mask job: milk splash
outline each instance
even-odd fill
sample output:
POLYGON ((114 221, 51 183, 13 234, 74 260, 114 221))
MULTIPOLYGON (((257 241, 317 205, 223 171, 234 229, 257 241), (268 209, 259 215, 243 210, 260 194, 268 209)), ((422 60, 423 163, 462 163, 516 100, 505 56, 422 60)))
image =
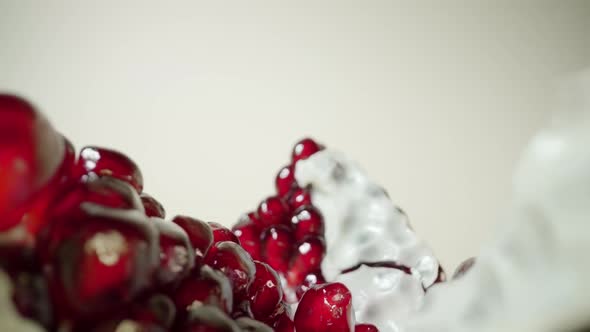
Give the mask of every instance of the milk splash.
POLYGON ((324 150, 297 164, 296 179, 301 186, 312 185, 313 204, 324 214, 328 252, 322 267, 329 281, 343 281, 352 292, 357 321, 374 323, 383 332, 508 331, 529 332, 575 331, 590 324, 590 261, 586 256, 590 251, 590 70, 567 85, 554 122, 534 137, 523 155, 514 175, 513 201, 508 218, 504 221, 495 239, 483 247, 473 268, 461 279, 432 286, 425 294, 421 286, 428 287, 435 281, 438 264, 431 251, 412 231, 403 213, 393 205, 382 189, 371 181, 355 162, 332 150, 324 150), (358 261, 394 260, 412 268, 412 275, 389 269, 364 267, 343 275, 338 273, 358 261))

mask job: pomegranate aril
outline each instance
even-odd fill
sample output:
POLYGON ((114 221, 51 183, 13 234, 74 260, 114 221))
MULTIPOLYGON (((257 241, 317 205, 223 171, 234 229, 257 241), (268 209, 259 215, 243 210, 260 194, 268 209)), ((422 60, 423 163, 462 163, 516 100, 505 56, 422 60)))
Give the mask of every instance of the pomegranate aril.
POLYGON ((321 270, 317 270, 309 273, 305 276, 303 280, 296 288, 296 293, 295 291, 296 299, 290 299, 289 298, 290 302, 295 302, 300 299, 307 290, 312 287, 316 285, 322 284, 326 282, 321 270))
POLYGON ((294 169, 292 165, 287 165, 282 168, 277 175, 275 179, 275 183, 276 189, 278 196, 284 196, 290 192, 292 188, 296 185, 294 174, 294 169))
POLYGON ((292 211, 294 211, 304 206, 311 206, 312 204, 311 195, 308 189, 304 188, 295 188, 289 196, 287 201, 289 206, 292 211))
POLYGON ((322 149, 322 147, 310 138, 304 138, 295 144, 292 154, 292 163, 294 164, 300 160, 306 159, 322 149))
POLYGON ((213 244, 225 241, 228 241, 240 244, 239 240, 236 236, 231 230, 224 226, 218 223, 214 222, 208 222, 209 227, 210 226, 213 233, 213 244))
POLYGON ((56 185, 56 178, 66 161, 66 140, 54 130, 45 117, 36 111, 33 106, 23 99, 10 95, 0 94, 0 147, 0 217, 0 231, 11 228, 19 223, 24 213, 31 209, 32 201, 36 200, 44 188, 56 185))
POLYGON ((254 223, 249 215, 244 215, 240 220, 232 229, 233 233, 238 239, 241 246, 249 253, 253 260, 261 260, 260 249, 261 245, 260 242, 260 230, 258 226, 254 223))
POLYGON ((278 274, 268 265, 258 261, 254 261, 256 271, 254 279, 248 290, 248 294, 250 302, 250 308, 255 319, 262 319, 272 314, 275 310, 277 306, 282 300, 283 295, 280 280, 278 274))
POLYGON ((354 319, 354 312, 352 306, 352 299, 350 291, 341 283, 329 283, 310 288, 303 296, 298 306, 294 319, 295 325, 297 331, 347 332, 353 332, 355 324, 354 319))
POLYGON ((165 210, 162 204, 149 194, 143 193, 140 196, 140 197, 145 210, 146 215, 149 217, 156 217, 164 219, 166 215, 165 210))
POLYGON ((472 269, 476 262, 476 258, 475 257, 471 257, 459 264, 459 265, 456 269, 453 274, 452 279, 457 279, 463 276, 469 272, 472 269))
POLYGON ((190 242, 195 252, 195 261, 196 265, 200 264, 212 245, 213 241, 213 234, 209 225, 202 221, 186 216, 177 216, 171 221, 181 227, 187 234, 190 242))
POLYGON ((354 332, 379 332, 378 328, 373 325, 369 324, 357 324, 355 327, 355 328, 354 332))
POLYGON ((85 208, 89 205, 95 208, 105 207, 131 211, 135 210, 142 216, 138 217, 147 222, 139 196, 129 184, 113 178, 103 178, 87 183, 74 183, 64 189, 62 194, 53 199, 46 217, 47 219, 46 225, 39 234, 37 251, 43 262, 53 255, 56 247, 61 244, 62 239, 68 236, 73 236, 78 229, 78 223, 81 227, 89 216, 85 208))
POLYGON ((189 277, 182 281, 178 288, 174 292, 174 301, 179 312, 183 312, 192 307, 197 307, 203 305, 215 306, 227 313, 231 312, 233 305, 233 298, 231 285, 229 280, 224 274, 219 271, 214 270, 210 267, 205 265, 200 268, 196 275, 189 277))
POLYGON ((302 283, 308 273, 319 269, 323 258, 325 254, 325 243, 320 237, 307 237, 297 245, 295 253, 292 258, 291 264, 287 275, 287 279, 291 285, 298 285, 302 283))
POLYGON ((297 209, 291 219, 291 222, 294 226, 294 233, 296 241, 300 241, 307 236, 311 235, 322 236, 324 235, 324 222, 322 216, 318 210, 311 206, 307 206, 297 209))
POLYGON ((152 216, 151 220, 159 231, 160 261, 160 265, 156 273, 156 280, 161 285, 167 285, 176 283, 186 276, 194 266, 195 256, 194 250, 185 231, 176 224, 152 216))
POLYGON ((275 332, 294 332, 295 330, 295 326, 293 321, 289 316, 287 313, 282 313, 276 320, 275 324, 273 326, 275 332))
POLYGON ((84 317, 90 317, 119 308, 126 303, 131 301, 151 284, 151 277, 159 263, 157 230, 140 211, 132 210, 113 209, 91 204, 82 206, 83 216, 79 215, 65 221, 60 227, 76 230, 57 232, 52 240, 58 243, 48 262, 51 269, 47 270, 54 299, 57 295, 74 314, 84 317))
POLYGON ((205 259, 205 263, 213 268, 218 270, 225 274, 230 281, 235 296, 238 297, 238 301, 245 296, 246 292, 254 277, 256 269, 250 257, 244 249, 234 242, 225 241, 214 244, 215 250, 211 250, 205 259))
POLYGON ((277 225, 268 228, 262 233, 261 238, 262 245, 261 252, 263 261, 270 265, 271 267, 279 272, 285 272, 288 270, 290 258, 292 252, 294 241, 291 231, 287 226, 281 225, 277 225))
POLYGON ((261 227, 265 227, 288 222, 288 207, 285 203, 280 197, 276 196, 271 196, 262 201, 259 205, 257 210, 258 220, 261 227))
POLYGON ((122 153, 114 150, 98 147, 89 146, 83 148, 80 152, 79 158, 76 167, 76 174, 83 181, 93 180, 102 176, 110 176, 124 181, 129 183, 136 189, 138 193, 141 193, 143 188, 143 177, 137 165, 128 157, 122 153))

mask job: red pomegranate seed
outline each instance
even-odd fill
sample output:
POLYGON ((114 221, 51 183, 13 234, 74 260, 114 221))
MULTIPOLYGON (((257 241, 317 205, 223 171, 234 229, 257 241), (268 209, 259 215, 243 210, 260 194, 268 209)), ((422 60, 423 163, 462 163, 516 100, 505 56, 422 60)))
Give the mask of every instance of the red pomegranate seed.
POLYGON ((351 294, 347 288, 341 283, 329 283, 310 288, 303 296, 298 306, 294 319, 295 325, 297 331, 341 332, 346 331, 353 332, 355 323, 354 320, 354 312, 352 308, 352 299, 351 294))
POLYGON ((0 231, 6 230, 18 224, 26 211, 30 209, 29 205, 42 189, 49 185, 65 159, 65 140, 52 127, 47 120, 26 101, 15 96, 0 94, 0 217, 0 231))
POLYGON ((195 257, 195 252, 186 233, 181 227, 174 223, 170 222, 152 216, 151 220, 159 231, 160 259, 160 265, 156 273, 156 279, 160 285, 167 285, 179 282, 182 278, 186 277, 194 265, 195 257))
POLYGON ((257 212, 261 226, 261 227, 265 227, 288 222, 287 216, 288 210, 287 206, 280 197, 276 196, 271 196, 262 201, 258 207, 257 212))
POLYGON ((476 262, 476 258, 475 257, 471 257, 459 264, 459 265, 456 269, 453 274, 452 279, 457 279, 463 276, 471 270, 472 269, 476 262))
POLYGON ((147 220, 139 197, 135 190, 128 184, 119 180, 109 177, 86 183, 74 183, 64 189, 63 193, 52 201, 51 206, 47 214, 47 219, 46 226, 41 230, 38 240, 38 252, 39 256, 44 262, 53 255, 56 247, 61 244, 62 239, 67 236, 72 236, 78 229, 72 226, 85 221, 89 214, 83 209, 84 205, 90 204, 94 206, 131 210, 135 210, 142 214, 142 220, 147 220))
POLYGON ((275 182, 276 189, 278 196, 285 196, 296 184, 294 174, 294 170, 292 165, 287 165, 282 168, 279 172, 276 177, 275 182))
POLYGON ((311 235, 322 236, 324 235, 324 222, 322 216, 318 210, 311 206, 306 206, 298 209, 291 218, 291 222, 295 227, 294 233, 296 241, 300 241, 307 236, 311 235))
POLYGON ((279 315, 279 316, 276 320, 275 324, 273 326, 275 332, 293 332, 295 331, 295 327, 294 323, 287 313, 283 313, 279 315))
POLYGON ((110 176, 124 181, 129 183, 136 189, 138 193, 141 193, 143 188, 143 177, 137 165, 127 156, 117 151, 99 147, 84 147, 80 152, 79 158, 76 167, 76 173, 84 182, 90 180, 103 176, 110 176))
POLYGON ((290 302, 295 302, 300 299, 307 290, 312 287, 316 285, 326 283, 325 279, 322 274, 321 270, 317 270, 307 274, 303 280, 296 288, 296 299, 290 299, 290 302))
POLYGON ((279 272, 286 272, 289 266, 290 257, 292 252, 294 241, 290 230, 287 226, 281 225, 277 225, 268 228, 262 233, 261 238, 262 245, 261 252, 263 258, 266 263, 279 272))
POLYGON ((240 243, 237 237, 233 234, 231 230, 224 226, 218 223, 214 222, 207 222, 210 227, 213 233, 213 244, 220 242, 226 241, 230 241, 238 244, 240 243))
POLYGON ((186 216, 177 216, 173 218, 172 222, 180 226, 187 234, 192 246, 195 251, 195 261, 196 265, 199 265, 211 247, 213 242, 213 234, 209 225, 202 221, 186 216))
POLYGON ((354 331, 357 332, 379 332, 378 328, 373 325, 369 324, 357 324, 354 331))
POLYGON ((207 305, 191 308, 185 323, 184 323, 179 332, 242 332, 241 328, 225 313, 216 307, 207 305))
POLYGON ((325 243, 321 238, 315 237, 308 237, 298 244, 297 249, 292 258, 291 265, 288 272, 287 277, 290 285, 300 285, 308 274, 319 269, 325 253, 325 243))
POLYGON ((318 145, 315 141, 310 138, 304 138, 295 144, 292 154, 292 163, 294 164, 300 160, 306 159, 322 149, 320 145, 318 145))
POLYGON ((288 199, 288 204, 292 211, 294 211, 304 206, 311 206, 312 204, 311 195, 308 189, 302 188, 296 188, 290 195, 288 199))
POLYGON ((153 197, 145 193, 141 193, 140 197, 145 210, 146 215, 149 217, 156 217, 164 219, 166 215, 165 210, 162 204, 153 197))
POLYGON ((239 219, 241 220, 232 228, 233 232, 238 239, 242 247, 249 253, 253 260, 261 260, 260 249, 260 230, 258 226, 253 222, 249 215, 246 215, 239 219))
POLYGON ((256 268, 250 257, 245 250, 236 243, 228 241, 224 241, 214 244, 215 250, 211 250, 205 259, 205 263, 213 268, 218 270, 225 274, 229 279, 233 289, 234 295, 242 299, 246 293, 249 286, 254 278, 256 268))
POLYGON ((248 294, 250 301, 250 307, 255 319, 263 319, 272 314, 277 306, 282 300, 283 295, 280 280, 278 274, 268 265, 258 261, 254 261, 256 271, 254 279, 248 290, 248 294))
POLYGON ((182 281, 180 285, 174 292, 174 301, 179 311, 184 311, 191 307, 197 307, 203 305, 208 305, 215 306, 227 313, 231 312, 233 305, 233 298, 231 285, 229 280, 224 274, 219 271, 213 270, 210 266, 203 265, 195 276, 191 276, 182 281))
POLYGON ((80 316, 91 317, 103 312, 114 310, 129 302, 150 285, 151 277, 158 265, 158 241, 156 228, 141 211, 108 208, 92 203, 84 203, 81 208, 83 215, 74 215, 61 224, 62 229, 55 236, 58 244, 49 263, 52 268, 49 272, 50 283, 53 288, 53 294, 63 297, 69 309, 80 316))

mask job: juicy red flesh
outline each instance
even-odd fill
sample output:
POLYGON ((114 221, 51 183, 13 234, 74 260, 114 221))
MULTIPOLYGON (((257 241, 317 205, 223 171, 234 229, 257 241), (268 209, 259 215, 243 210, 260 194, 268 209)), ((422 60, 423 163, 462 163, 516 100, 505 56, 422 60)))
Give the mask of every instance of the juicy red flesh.
POLYGON ((287 202, 291 210, 294 211, 301 207, 308 206, 312 206, 311 195, 308 189, 300 188, 296 188, 290 195, 287 202))
POLYGON ((279 277, 277 273, 268 265, 261 262, 255 261, 256 272, 252 283, 248 289, 248 295, 250 303, 250 307, 255 319, 263 319, 271 315, 282 300, 283 295, 279 277))
POLYGON ((143 193, 140 196, 140 197, 145 210, 146 215, 149 217, 157 217, 163 219, 165 218, 166 214, 165 210, 162 204, 149 194, 143 193))
POLYGON ((249 253, 253 260, 261 260, 260 247, 261 247, 260 238, 261 235, 259 226, 253 221, 252 217, 249 214, 241 218, 240 222, 233 227, 232 230, 235 235, 238 239, 241 246, 249 253))
POLYGON ((296 143, 293 149, 292 156, 292 161, 294 165, 297 161, 309 158, 309 157, 322 149, 320 145, 310 138, 305 138, 296 143))
POLYGON ((177 216, 171 221, 181 227, 187 234, 190 242, 195 251, 195 262, 198 266, 207 253, 213 242, 213 234, 210 226, 205 222, 186 216, 177 216))
POLYGON ((160 263, 156 275, 156 281, 160 284, 165 285, 179 282, 182 279, 189 274, 195 263, 194 251, 187 235, 182 228, 174 223, 154 217, 151 219, 159 233, 160 263))
POLYGON ((294 169, 292 165, 287 165, 280 170, 276 177, 275 182, 276 191, 279 196, 283 196, 289 193, 296 184, 294 174, 294 169))
POLYGON ((296 240, 300 241, 308 236, 324 236, 324 223, 322 215, 320 214, 318 210, 310 206, 298 208, 294 214, 291 219, 291 223, 295 226, 294 235, 296 240))
POLYGON ((80 152, 79 158, 75 170, 76 174, 83 181, 91 180, 98 177, 105 176, 113 177, 129 183, 136 189, 139 194, 143 189, 143 177, 137 165, 129 158, 123 154, 117 151, 109 149, 97 147, 84 147, 80 152))
POLYGON ((354 331, 354 313, 352 307, 352 296, 348 289, 341 283, 329 283, 310 288, 303 296, 298 306, 294 319, 295 325, 297 331, 312 331, 333 332, 354 331))
POLYGON ((257 212, 258 216, 258 220, 263 228, 265 227, 283 223, 286 221, 286 217, 288 213, 288 207, 285 203, 280 197, 276 196, 271 196, 262 201, 259 206, 257 212))
POLYGON ((265 262, 269 264, 271 267, 279 272, 287 272, 293 248, 294 240, 291 231, 287 226, 282 225, 278 225, 269 228, 264 231, 261 237, 262 243, 262 256, 265 262))
POLYGON ((179 312, 185 312, 189 307, 203 304, 217 307, 224 312, 229 314, 233 306, 233 295, 230 281, 224 274, 219 271, 214 270, 208 266, 204 266, 198 271, 196 271, 190 276, 181 282, 180 286, 174 291, 173 299, 179 312))

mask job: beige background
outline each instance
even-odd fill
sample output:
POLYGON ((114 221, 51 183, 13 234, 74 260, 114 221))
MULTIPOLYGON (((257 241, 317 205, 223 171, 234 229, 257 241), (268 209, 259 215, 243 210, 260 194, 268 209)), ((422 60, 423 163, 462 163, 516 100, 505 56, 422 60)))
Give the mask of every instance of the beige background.
POLYGON ((114 1, 0 1, 0 89, 25 95, 38 104, 56 126, 79 147, 90 143, 124 150, 142 166, 147 190, 162 201, 170 214, 183 213, 229 225, 271 191, 275 173, 287 160, 293 142, 307 134, 360 160, 370 173, 408 213, 417 231, 432 245, 449 271, 463 258, 477 253, 477 249, 503 215, 509 203, 511 171, 527 139, 547 119, 553 80, 590 64, 590 1, 479 2, 402 4, 389 1, 330 2, 326 1, 145 2, 120 4, 114 1))

